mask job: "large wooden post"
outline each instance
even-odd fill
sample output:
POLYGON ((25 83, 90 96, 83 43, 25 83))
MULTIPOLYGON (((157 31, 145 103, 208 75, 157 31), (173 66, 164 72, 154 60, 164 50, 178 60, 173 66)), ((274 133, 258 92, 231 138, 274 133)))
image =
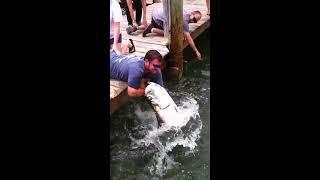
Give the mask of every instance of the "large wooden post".
POLYGON ((165 37, 168 37, 168 43, 169 41, 168 47, 170 51, 169 54, 166 64, 166 70, 165 68, 166 77, 170 78, 171 79, 181 79, 183 72, 183 42, 184 38, 183 31, 183 1, 181 0, 163 0, 163 4, 164 14, 167 15, 167 20, 168 18, 167 24, 164 24, 164 28, 165 32, 164 33, 165 37))

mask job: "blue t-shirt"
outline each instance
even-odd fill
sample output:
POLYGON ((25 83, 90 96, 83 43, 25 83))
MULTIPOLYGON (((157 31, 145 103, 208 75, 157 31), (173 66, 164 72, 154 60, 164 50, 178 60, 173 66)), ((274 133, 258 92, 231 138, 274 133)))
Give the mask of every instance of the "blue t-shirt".
POLYGON ((141 86, 140 85, 142 78, 146 78, 150 79, 150 81, 158 84, 162 86, 163 86, 163 83, 161 70, 158 70, 157 74, 154 75, 150 73, 144 74, 144 58, 131 55, 117 55, 114 51, 110 51, 110 78, 113 79, 121 80, 127 82, 130 87, 137 89, 141 86))

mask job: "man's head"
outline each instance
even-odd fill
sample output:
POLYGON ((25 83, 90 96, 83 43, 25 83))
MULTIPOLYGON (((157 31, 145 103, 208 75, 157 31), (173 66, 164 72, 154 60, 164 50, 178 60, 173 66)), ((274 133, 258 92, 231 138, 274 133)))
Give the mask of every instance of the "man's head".
POLYGON ((190 17, 189 23, 197 23, 201 18, 201 12, 199 11, 192 11, 190 17))
POLYGON ((144 58, 144 66, 145 72, 151 72, 152 74, 156 74, 161 67, 162 59, 162 55, 156 50, 149 50, 146 54, 144 58))

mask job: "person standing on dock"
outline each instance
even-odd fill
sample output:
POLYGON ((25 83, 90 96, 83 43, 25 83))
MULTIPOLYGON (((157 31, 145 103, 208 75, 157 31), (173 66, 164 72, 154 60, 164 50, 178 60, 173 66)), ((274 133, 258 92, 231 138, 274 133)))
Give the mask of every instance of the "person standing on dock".
POLYGON ((144 57, 140 57, 129 55, 131 56, 125 55, 117 55, 114 51, 110 51, 110 78, 127 82, 128 86, 127 91, 128 95, 134 97, 143 96, 145 91, 146 85, 146 80, 149 80, 162 86, 163 86, 163 82, 161 70, 161 64, 163 60, 162 55, 156 50, 149 50, 144 57))
POLYGON ((144 29, 148 26, 147 22, 146 13, 146 0, 121 0, 124 6, 124 10, 125 8, 128 23, 128 27, 126 29, 127 33, 130 34, 138 30, 139 29, 144 29), (136 11, 135 15, 137 16, 134 16, 132 1, 134 1, 135 11, 136 11), (143 14, 143 19, 141 24, 141 18, 143 14))
MULTIPOLYGON (((198 59, 202 60, 201 54, 198 50, 190 34, 189 29, 189 23, 197 23, 201 18, 201 12, 199 11, 193 11, 189 14, 185 9, 183 12, 183 26, 184 36, 186 40, 195 53, 198 59)), ((167 21, 162 7, 158 8, 153 10, 152 13, 152 18, 151 23, 143 33, 141 36, 146 37, 147 34, 151 33, 155 33, 163 36, 164 34, 164 29, 166 29, 166 28, 163 23, 167 21)))
POLYGON ((135 50, 135 48, 132 39, 130 39, 126 42, 124 46, 122 46, 122 38, 120 29, 120 25, 122 18, 122 13, 119 2, 118 2, 115 0, 110 0, 110 50, 113 50, 119 55, 125 52, 133 53, 135 50))

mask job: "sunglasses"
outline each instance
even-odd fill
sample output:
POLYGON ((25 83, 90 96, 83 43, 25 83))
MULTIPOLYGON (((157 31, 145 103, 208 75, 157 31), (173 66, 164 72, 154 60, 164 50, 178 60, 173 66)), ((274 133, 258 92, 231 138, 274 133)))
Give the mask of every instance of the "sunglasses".
POLYGON ((197 23, 197 21, 195 17, 193 17, 193 22, 196 23, 197 23))
POLYGON ((155 68, 161 68, 161 65, 156 65, 151 63, 154 67, 155 68))

